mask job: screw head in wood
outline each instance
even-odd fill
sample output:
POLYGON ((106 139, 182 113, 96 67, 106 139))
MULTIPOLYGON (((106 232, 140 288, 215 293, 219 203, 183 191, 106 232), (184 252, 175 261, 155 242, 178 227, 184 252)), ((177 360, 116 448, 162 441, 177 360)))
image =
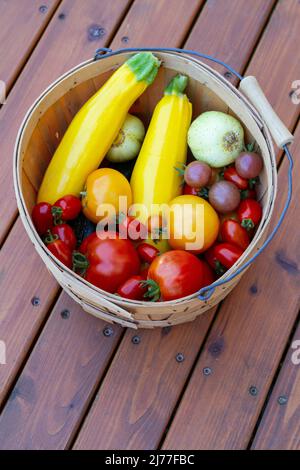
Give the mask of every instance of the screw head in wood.
POLYGON ((70 316, 70 311, 67 309, 65 309, 61 311, 61 315, 62 319, 68 319, 70 316))
POLYGON ((287 396, 283 395, 281 396, 279 396, 277 402, 278 400, 279 405, 285 405, 288 401, 288 400, 287 396))
POLYGON ((129 41, 129 37, 127 36, 123 36, 121 39, 122 42, 124 43, 128 43, 129 41))
POLYGON ((49 8, 45 5, 41 5, 39 8, 39 10, 41 13, 45 13, 48 9, 49 8))
POLYGON ((212 371, 213 370, 209 367, 205 367, 204 369, 203 367, 203 374, 207 376, 210 375, 211 375, 212 371))
POLYGON ((136 345, 140 343, 141 340, 139 336, 138 335, 134 335, 136 336, 133 336, 131 342, 132 340, 132 343, 136 345))
POLYGON ((255 396, 258 394, 258 390, 256 386, 251 386, 250 385, 249 390, 250 395, 255 396))
POLYGON ((39 306, 40 304, 40 298, 35 296, 31 299, 31 302, 34 307, 35 306, 39 306))
POLYGON ((111 327, 105 327, 103 330, 103 335, 106 337, 110 337, 112 336, 114 331, 113 330, 111 327))
POLYGON ((178 353, 176 356, 176 361, 180 363, 184 361, 185 359, 185 357, 183 353, 178 353))

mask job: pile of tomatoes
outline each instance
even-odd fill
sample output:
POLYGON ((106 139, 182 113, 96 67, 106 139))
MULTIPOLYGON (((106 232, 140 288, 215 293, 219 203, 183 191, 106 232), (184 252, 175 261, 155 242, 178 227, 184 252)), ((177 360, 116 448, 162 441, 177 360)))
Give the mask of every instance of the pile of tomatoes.
POLYGON ((32 219, 36 229, 50 251, 58 260, 97 287, 130 300, 166 301, 185 297, 210 284, 234 265, 249 245, 262 216, 262 208, 256 198, 256 185, 259 181, 258 176, 262 169, 262 159, 258 154, 251 152, 244 152, 236 160, 234 164, 219 170, 208 167, 206 163, 194 161, 181 170, 184 180, 183 195, 173 199, 174 203, 180 199, 181 203, 188 203, 193 207, 201 197, 205 215, 204 244, 201 250, 187 251, 184 247, 189 234, 184 234, 181 239, 176 239, 171 229, 168 241, 162 235, 165 229, 162 217, 152 215, 145 225, 130 215, 119 213, 116 230, 96 230, 96 226, 85 217, 86 201, 72 195, 66 195, 52 205, 44 202, 35 205, 32 212, 32 219), (74 225, 81 217, 92 225, 92 229, 82 238, 77 235, 74 225), (132 233, 139 234, 138 238, 132 237, 132 233))

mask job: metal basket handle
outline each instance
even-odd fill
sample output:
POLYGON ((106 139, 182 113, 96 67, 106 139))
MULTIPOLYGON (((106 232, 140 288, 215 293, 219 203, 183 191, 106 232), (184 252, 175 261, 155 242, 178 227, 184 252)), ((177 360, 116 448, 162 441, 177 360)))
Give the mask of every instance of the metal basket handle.
POLYGON ((249 260, 224 280, 220 279, 210 285, 203 288, 198 292, 198 298, 202 301, 208 300, 214 292, 216 287, 222 286, 233 279, 251 265, 255 259, 259 256, 272 240, 280 227, 290 204, 292 193, 292 178, 293 160, 287 145, 292 143, 294 138, 278 117, 268 101, 255 78, 250 76, 245 78, 230 66, 221 60, 206 54, 191 50, 177 48, 150 47, 146 48, 125 48, 114 51, 108 48, 100 48, 96 50, 94 60, 98 60, 104 57, 116 55, 125 52, 139 52, 143 51, 156 52, 173 52, 183 54, 193 55, 203 59, 206 59, 223 66, 240 80, 240 89, 257 109, 265 121, 277 145, 284 150, 289 162, 288 175, 288 192, 285 204, 282 212, 277 223, 263 244, 249 260))

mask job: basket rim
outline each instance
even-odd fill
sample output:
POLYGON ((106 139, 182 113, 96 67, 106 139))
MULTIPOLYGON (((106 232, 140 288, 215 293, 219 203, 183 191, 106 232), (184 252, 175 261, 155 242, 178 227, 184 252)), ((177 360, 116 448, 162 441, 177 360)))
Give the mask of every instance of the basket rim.
MULTIPOLYGON (((45 96, 68 77, 95 62, 93 58, 83 61, 61 75, 46 88, 40 94, 29 108, 23 119, 18 131, 15 143, 13 155, 13 174, 14 186, 18 207, 22 221, 29 236, 36 248, 39 247, 51 261, 52 266, 82 284, 87 288, 95 291, 98 295, 107 299, 112 303, 120 301, 119 297, 115 295, 98 288, 81 277, 65 266, 58 260, 53 255, 42 242, 32 223, 30 215, 25 204, 22 192, 19 170, 19 164, 21 160, 20 144, 27 125, 35 109, 43 100, 45 96)), ((231 275, 235 270, 245 262, 257 242, 258 235, 260 236, 265 232, 271 216, 273 212, 276 195, 277 179, 276 163, 273 142, 268 128, 261 115, 243 94, 239 90, 217 71, 198 58, 173 51, 153 51, 157 55, 171 55, 194 62, 215 79, 225 85, 247 109, 248 113, 255 122, 266 143, 268 150, 272 172, 272 193, 273 197, 270 197, 268 209, 258 228, 254 238, 239 261, 228 270, 220 279, 225 279, 231 275)), ((155 303, 126 299, 121 299, 122 305, 129 308, 135 306, 146 306, 152 309, 155 315, 155 309, 164 306, 170 306, 189 301, 198 297, 199 291, 190 295, 176 300, 155 303)), ((127 56, 133 53, 120 50, 115 53, 114 57, 121 55, 127 56)), ((97 62, 104 61, 106 57, 104 54, 97 62)), ((199 299, 199 303, 204 302, 199 299)))

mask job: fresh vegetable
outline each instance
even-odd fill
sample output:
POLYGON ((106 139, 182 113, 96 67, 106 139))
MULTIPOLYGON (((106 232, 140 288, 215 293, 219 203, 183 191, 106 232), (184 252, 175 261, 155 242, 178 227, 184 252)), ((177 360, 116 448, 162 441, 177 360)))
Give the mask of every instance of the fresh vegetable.
POLYGON ((247 230, 240 225, 240 223, 234 220, 225 220, 222 224, 220 230, 222 241, 234 244, 238 246, 244 250, 248 247, 250 243, 250 239, 247 230))
POLYGON ((72 268, 72 252, 69 246, 66 245, 62 240, 58 239, 58 235, 53 235, 49 229, 46 239, 45 237, 45 242, 49 251, 61 262, 66 266, 69 268, 72 268))
POLYGON ((244 146, 244 131, 239 121, 231 115, 216 111, 207 111, 198 116, 192 123, 188 132, 188 144, 193 154, 196 159, 205 162, 210 166, 219 168, 232 163, 242 150, 244 146))
POLYGON ((161 254, 171 250, 171 248, 168 239, 164 238, 161 236, 157 236, 157 238, 152 238, 148 237, 148 238, 144 240, 144 242, 156 248, 161 254))
POLYGON ((183 195, 192 195, 204 198, 204 199, 208 200, 209 188, 205 186, 199 189, 195 188, 192 187, 186 184, 185 183, 183 190, 183 195))
POLYGON ((151 264, 154 259, 160 254, 159 250, 154 246, 147 243, 140 243, 137 248, 137 252, 142 262, 145 262, 151 264))
POLYGON ((89 174, 96 170, 107 153, 124 122, 129 109, 134 102, 155 79, 160 62, 151 52, 142 52, 129 58, 83 106, 75 116, 63 137, 47 169, 38 194, 38 202, 45 201, 52 204, 59 198, 66 194, 79 195, 89 174))
POLYGON ((236 245, 229 243, 222 243, 215 245, 213 252, 216 258, 225 268, 230 269, 235 263, 242 255, 243 253, 243 249, 236 245))
POLYGON ((149 265, 148 264, 144 264, 141 269, 140 274, 140 275, 143 280, 146 280, 148 275, 149 267, 149 265))
POLYGON ((238 189, 242 190, 246 190, 248 187, 248 180, 244 178, 239 175, 234 167, 229 167, 225 169, 224 174, 224 179, 236 185, 238 189))
POLYGON ((233 211, 237 208, 240 202, 240 193, 237 187, 233 183, 226 181, 219 181, 212 186, 209 191, 209 201, 212 206, 216 210, 221 213, 225 213, 233 211))
POLYGON ((110 293, 115 293, 121 284, 123 284, 129 277, 139 274, 140 268, 140 262, 136 251, 131 241, 119 238, 116 233, 105 232, 105 237, 102 239, 92 234, 84 241, 78 252, 74 252, 73 259, 74 268, 80 271, 86 280, 90 282, 94 285, 110 293))
POLYGON ((221 276, 226 272, 226 268, 220 262, 217 258, 215 252, 215 246, 218 246, 216 245, 215 245, 211 247, 204 253, 204 257, 208 264, 214 271, 217 275, 217 276, 221 276))
POLYGON ((148 287, 148 291, 144 296, 153 301, 161 300, 166 301, 173 300, 193 294, 206 285, 209 280, 208 275, 208 270, 205 262, 199 259, 192 254, 181 250, 174 250, 163 254, 156 258, 150 266, 147 281, 143 284, 148 287))
POLYGON ((106 156, 109 161, 116 162, 122 162, 134 159, 138 154, 142 144, 145 134, 145 129, 143 124, 141 120, 137 117, 130 114, 127 114, 126 118, 119 132, 106 156))
POLYGON ((144 295, 147 291, 147 287, 142 285, 144 280, 145 280, 142 276, 138 275, 135 275, 126 280, 117 290, 117 294, 124 298, 130 299, 133 300, 145 300, 144 295))
POLYGON ((57 200, 52 208, 52 213, 56 222, 58 222, 61 220, 67 221, 75 219, 81 211, 81 203, 80 198, 72 195, 66 195, 61 198, 57 200))
POLYGON ((182 249, 196 253, 201 253, 210 247, 215 241, 218 235, 219 227, 219 219, 217 213, 207 201, 199 197, 191 195, 183 195, 175 198, 170 202, 170 211, 169 244, 174 249, 182 249))
POLYGON ((186 137, 192 114, 192 106, 187 97, 183 92, 187 84, 187 77, 178 74, 171 81, 165 90, 164 96, 156 106, 145 138, 131 177, 131 183, 134 204, 144 205, 138 213, 131 213, 145 223, 150 215, 159 213, 159 208, 155 209, 152 204, 160 205, 168 202, 173 198, 181 193, 181 177, 176 168, 186 163, 187 147, 186 137))
POLYGON ((248 179, 256 178, 259 175, 263 168, 263 162, 262 158, 259 154, 252 152, 242 152, 235 161, 235 167, 238 174, 242 177, 248 179))
POLYGON ((122 174, 115 170, 110 168, 101 168, 94 171, 88 176, 82 198, 82 206, 84 215, 90 220, 95 223, 99 222, 104 216, 109 217, 107 212, 108 208, 103 205, 106 204, 110 204, 115 210, 117 214, 121 212, 123 208, 120 205, 120 198, 122 195, 127 206, 125 212, 127 212, 127 207, 131 206, 132 196, 130 185, 127 179, 122 174))
POLYGON ((57 235, 59 239, 63 241, 70 249, 72 252, 75 248, 77 243, 77 240, 73 229, 67 224, 63 223, 57 225, 53 227, 52 232, 53 235, 57 235))
POLYGON ((52 228, 53 224, 52 205, 46 202, 40 202, 33 207, 32 214, 32 220, 35 227, 39 235, 44 235, 48 230, 52 228))
POLYGON ((193 188, 201 188, 208 185, 212 175, 212 171, 210 167, 206 163, 198 161, 194 161, 187 165, 184 171, 184 179, 186 184, 193 188))
POLYGON ((118 230, 119 232, 120 238, 128 238, 134 241, 143 240, 147 238, 148 234, 147 227, 138 220, 131 216, 126 215, 122 212, 119 216, 118 230))
POLYGON ((260 221, 262 217, 262 208, 258 201, 251 199, 244 199, 240 204, 237 211, 238 217, 240 221, 242 226, 248 230, 252 230, 256 226, 257 226, 260 221))

